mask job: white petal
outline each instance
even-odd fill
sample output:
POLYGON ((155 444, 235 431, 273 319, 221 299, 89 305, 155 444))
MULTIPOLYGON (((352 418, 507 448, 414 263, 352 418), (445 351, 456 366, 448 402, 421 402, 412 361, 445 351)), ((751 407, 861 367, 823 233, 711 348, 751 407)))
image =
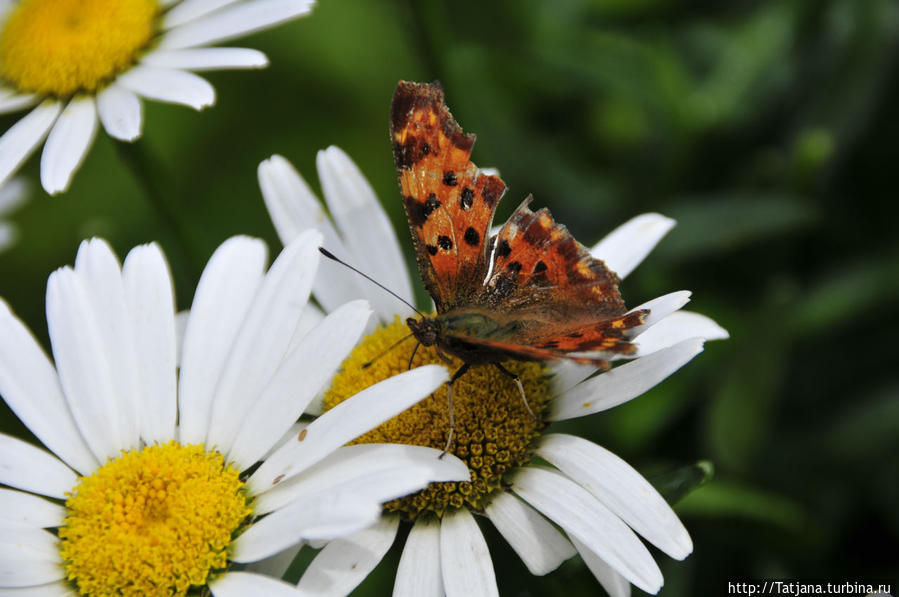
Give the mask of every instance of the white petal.
POLYGON ((635 340, 638 349, 636 354, 643 356, 653 353, 687 339, 698 337, 708 340, 725 339, 729 337, 728 332, 709 317, 694 312, 684 311, 676 311, 663 319, 638 336, 635 340))
POLYGON ((549 434, 542 437, 537 453, 595 496, 607 507, 647 540, 673 558, 681 560, 692 552, 692 542, 687 531, 669 505, 644 477, 623 460, 606 449, 579 437, 565 434, 549 434))
POLYGON ((180 369, 182 361, 183 345, 190 314, 190 310, 183 310, 175 314, 176 347, 176 363, 178 368, 180 369))
POLYGON ((199 71, 221 69, 244 69, 263 68, 269 65, 267 57, 259 50, 240 48, 190 48, 186 49, 155 51, 144 57, 142 63, 148 66, 160 68, 194 71, 199 71))
POLYGON ((320 551, 305 571, 297 586, 304 595, 324 597, 348 595, 377 565, 391 546, 396 536, 399 524, 399 515, 385 515, 373 526, 346 538, 332 541, 320 551))
POLYGON ((640 395, 659 383, 688 362, 703 350, 703 338, 692 338, 665 349, 618 366, 607 372, 587 380, 555 399, 551 406, 550 420, 562 420, 587 415, 611 408, 640 395))
POLYGON ((117 449, 133 449, 139 447, 141 405, 144 400, 144 388, 138 379, 138 363, 131 318, 129 314, 121 268, 117 257, 108 243, 99 238, 81 242, 75 261, 75 272, 82 282, 101 337, 99 360, 107 363, 113 391, 113 407, 109 414, 117 414, 119 419, 120 442, 117 449))
POLYGON ((213 12, 206 17, 196 20, 174 29, 165 34, 160 43, 160 48, 169 49, 193 47, 221 42, 248 34, 252 32, 268 28, 309 13, 314 3, 313 0, 257 0, 250 2, 245 2, 213 12))
POLYGON ((532 574, 542 576, 554 570, 563 562, 575 555, 575 550, 566 537, 536 511, 509 493, 499 493, 485 509, 486 515, 520 557, 532 574))
MULTIPOLYGON (((406 300, 411 303, 413 298, 408 271, 396 235, 387 215, 368 182, 358 168, 346 154, 336 146, 332 146, 318 153, 316 163, 327 203, 355 266, 406 300)), ((366 296, 383 321, 389 321, 396 313, 405 316, 411 314, 411 310, 381 289, 371 284, 367 289, 366 296)))
POLYGON ((60 526, 67 513, 62 506, 39 497, 24 492, 0 488, 0 526, 8 527, 13 526, 24 528, 50 528, 60 526))
POLYGON ((0 597, 78 597, 76 591, 64 579, 59 581, 43 584, 17 588, 0 588, 0 597))
POLYGON ((65 577, 65 571, 59 556, 56 536, 44 530, 4 529, 0 539, 0 587, 8 588, 17 587, 29 587, 59 580, 65 577))
POLYGON ((255 462, 273 446, 275 441, 300 417, 307 405, 327 384, 336 370, 349 354, 359 339, 371 314, 371 310, 363 300, 346 304, 331 314, 318 326, 305 336, 298 346, 286 356, 271 380, 256 400, 251 410, 243 420, 227 458, 238 465, 239 470, 244 470, 255 462))
POLYGON ((251 563, 246 566, 246 570, 263 575, 276 578, 283 578, 305 544, 303 541, 298 543, 270 556, 251 563))
POLYGON ((36 148, 43 140, 57 119, 62 109, 62 104, 55 100, 47 99, 7 130, 0 139, 0 184, 4 184, 9 177, 36 148))
POLYGON ((119 76, 116 83, 144 97, 164 102, 184 105, 200 110, 213 105, 215 101, 215 91, 210 83, 197 75, 185 71, 150 67, 138 65, 119 76))
MULTIPOLYGON (((126 429, 130 429, 130 423, 126 424, 104 347, 104 341, 89 298, 82 281, 71 268, 63 268, 51 274, 47 288, 47 321, 60 383, 81 436, 89 446, 97 461, 101 463, 119 454, 119 450, 128 446, 126 429)), ((121 397, 125 401, 131 397, 121 397)))
POLYGON ((97 95, 97 107, 100 119, 107 133, 114 138, 125 141, 133 141, 141 136, 143 120, 141 101, 135 93, 118 84, 113 83, 97 95))
POLYGON ((443 516, 440 528, 440 547, 442 575, 447 597, 464 597, 495 596, 499 595, 489 550, 485 540, 473 517, 466 508, 462 508, 443 516))
POLYGON ((409 533, 398 567, 392 597, 443 597, 444 593, 441 566, 440 541, 440 521, 418 518, 409 533))
POLYGON ((596 258, 604 261, 607 267, 623 279, 638 266, 655 246, 676 223, 673 219, 654 213, 648 213, 634 217, 611 232, 591 249, 591 254, 596 258))
POLYGON ((230 571, 217 577, 209 583, 209 588, 215 597, 244 597, 248 595, 264 595, 268 597, 300 597, 301 593, 292 585, 280 580, 266 576, 242 571, 230 571))
POLYGON ((631 593, 631 585, 625 578, 577 539, 572 537, 572 541, 588 568, 598 580, 610 597, 630 597, 631 593))
POLYGON ((648 310, 649 314, 644 318, 644 323, 629 330, 630 337, 634 337, 680 309, 690 301, 691 291, 682 291, 677 291, 658 297, 631 309, 629 312, 644 310, 648 310))
POLYGON ((302 234, 292 243, 285 248, 272 265, 257 292, 235 339, 212 402, 212 410, 206 445, 215 446, 224 454, 229 451, 242 422, 284 358, 308 298, 320 255, 318 251, 322 236, 312 229, 302 234))
POLYGON ((272 555, 306 538, 336 538, 357 532, 376 522, 381 514, 381 508, 379 504, 357 493, 341 492, 334 494, 319 494, 298 499, 287 507, 272 513, 253 524, 232 543, 232 560, 241 563, 253 562, 272 555))
POLYGON ((381 381, 339 404, 318 418, 308 426, 302 442, 292 442, 285 445, 264 462, 248 480, 248 491, 253 495, 271 487, 277 481, 286 480, 319 461, 338 447, 386 421, 426 397, 448 380, 447 369, 438 365, 426 365, 381 381))
POLYGON ((17 178, 9 181, 0 187, 0 215, 7 214, 11 212, 24 203, 27 197, 28 185, 22 178, 17 178))
MULTIPOLYGON (((324 209, 303 178, 286 159, 276 154, 258 165, 258 179, 265 203, 282 243, 287 245, 302 231, 308 228, 315 228, 323 234, 323 246, 339 257, 350 258, 341 240, 324 209)), ((313 289, 316 299, 326 311, 330 312, 345 302, 367 296, 362 284, 368 282, 341 265, 325 259, 320 265, 313 289)))
POLYGON ((0 98, 0 114, 6 114, 24 109, 32 106, 38 102, 40 96, 33 94, 9 94, 0 98))
POLYGON ((233 237, 222 244, 211 257, 201 276, 184 333, 178 393, 179 399, 179 434, 181 443, 204 443, 207 433, 213 396, 235 338, 264 275, 267 252, 264 242, 246 237, 233 237))
POLYGON ((123 266, 123 280, 134 336, 142 400, 139 406, 141 437, 146 444, 161 443, 174 439, 177 414, 176 377, 175 365, 176 357, 176 348, 173 282, 167 263, 158 245, 154 244, 134 248, 128 255, 123 266))
POLYGON ((83 474, 88 474, 98 466, 97 462, 81 435, 63 395, 56 370, 40 346, 22 322, 11 313, 4 302, 0 299, 0 394, 22 422, 51 450, 72 467, 83 474))
POLYGON ((629 528, 600 502, 584 489, 559 473, 528 466, 516 472, 512 479, 512 490, 565 530, 568 535, 579 540, 634 584, 649 593, 656 593, 662 585, 662 575, 648 551, 629 528))
POLYGON ((363 477, 382 477, 397 469, 425 469, 427 477, 434 481, 468 481, 471 473, 463 462, 451 454, 447 454, 441 459, 439 451, 419 446, 396 444, 361 444, 340 447, 318 463, 290 479, 281 481, 258 496, 254 511, 258 514, 264 514, 282 507, 301 496, 322 493, 334 493, 337 487, 354 482, 363 477))
POLYGON ((165 30, 174 28, 196 19, 204 16, 227 5, 232 4, 238 0, 182 0, 164 15, 162 27, 165 30))
POLYGON ((43 450, 16 438, 0 433, 0 460, 3 464, 0 468, 0 483, 12 487, 58 499, 66 499, 66 493, 72 490, 78 481, 74 472, 59 460, 43 450))
POLYGON ((60 115, 48 136, 41 158, 41 184, 50 195, 62 192, 68 189, 73 175, 82 162, 95 137, 97 128, 97 110, 93 97, 85 96, 73 98, 60 115))
POLYGON ((15 243, 18 238, 18 230, 12 225, 2 221, 0 221, 0 252, 4 251, 15 243))

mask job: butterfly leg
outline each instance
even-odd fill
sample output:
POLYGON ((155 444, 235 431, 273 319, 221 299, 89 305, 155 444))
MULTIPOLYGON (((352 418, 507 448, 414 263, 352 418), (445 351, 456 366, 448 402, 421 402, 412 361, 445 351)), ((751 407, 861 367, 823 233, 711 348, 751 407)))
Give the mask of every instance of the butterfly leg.
POLYGON ((471 364, 465 363, 455 372, 447 384, 447 393, 449 420, 449 431, 446 444, 442 453, 439 458, 442 458, 449 451, 454 435, 454 429, 455 425, 453 405, 453 386, 454 382, 467 372, 471 364))
POLYGON ((519 376, 509 371, 499 363, 494 363, 495 367, 502 373, 513 380, 516 384, 520 393, 524 405, 527 411, 533 419, 537 420, 537 417, 530 407, 529 405, 519 376))

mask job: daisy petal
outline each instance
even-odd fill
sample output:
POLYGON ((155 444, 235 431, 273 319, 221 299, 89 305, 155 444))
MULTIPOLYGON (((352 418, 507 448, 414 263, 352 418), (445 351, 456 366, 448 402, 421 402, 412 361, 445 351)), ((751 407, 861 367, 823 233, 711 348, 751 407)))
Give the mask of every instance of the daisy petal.
POLYGON ((71 585, 64 580, 43 584, 17 588, 0 589, 0 596, 5 597, 78 597, 71 585))
POLYGON ((359 487, 355 487, 356 493, 344 492, 306 496, 254 523, 232 543, 232 560, 241 563, 253 562, 270 556, 306 538, 325 538, 332 539, 358 532, 376 522, 381 514, 380 504, 358 493, 359 487))
POLYGON ((162 29, 168 30, 182 25, 196 19, 204 16, 212 12, 237 1, 238 0, 183 0, 166 12, 163 20, 162 29))
POLYGON ((296 544, 270 556, 251 563, 247 565, 246 569, 253 572, 275 578, 283 578, 305 543, 302 541, 296 544))
POLYGON ((277 579, 250 572, 240 571, 232 571, 221 575, 209 582, 209 588, 215 597, 244 597, 248 595, 264 595, 268 597, 301 597, 301 593, 292 585, 277 579))
MULTIPOLYGON (((258 165, 258 179, 265 203, 282 243, 287 245, 302 231, 308 228, 315 228, 323 234, 323 246, 339 257, 351 258, 341 239, 321 204, 302 177, 286 159, 276 154, 258 165)), ((322 260, 313 289, 316 299, 327 312, 348 301, 367 296, 361 277, 341 265, 328 260, 322 260)))
POLYGON ((537 453, 595 496, 608 508, 648 541, 673 558, 683 560, 692 550, 692 542, 688 533, 670 506, 645 478, 622 459, 602 447, 582 438, 565 434, 550 434, 542 437, 537 453))
POLYGON ((499 493, 486 508, 486 515, 520 557, 532 574, 542 576, 554 570, 563 562, 576 554, 573 546, 558 530, 537 512, 521 501, 508 493, 499 493))
POLYGON ((68 188, 74 173, 80 165, 93 141, 97 130, 97 109, 93 97, 76 97, 70 101, 57 120, 48 137, 41 158, 41 184, 50 195, 64 191, 68 188))
POLYGON ((628 330, 629 337, 634 337, 642 333, 642 332, 680 309, 689 302, 692 292, 684 290, 682 291, 676 291, 648 301, 630 310, 631 312, 648 309, 649 313, 644 320, 643 324, 628 330))
POLYGON ((117 83, 126 88, 144 97, 164 102, 184 105, 199 110, 213 105, 215 101, 215 91, 210 83, 197 75, 185 71, 150 67, 137 65, 118 77, 117 83))
POLYGON ((216 386, 221 376, 231 347, 264 275, 267 253, 266 245, 259 240, 239 236, 228 239, 213 254, 204 270, 198 285, 184 332, 178 393, 179 401, 179 435, 181 443, 204 443, 208 428, 208 418, 216 386))
POLYGON ((177 410, 175 359, 176 361, 176 346, 173 283, 168 266, 160 248, 156 243, 135 248, 129 252, 123 266, 123 279, 134 335, 139 378, 143 398, 139 406, 140 412, 141 437, 146 444, 161 443, 174 439, 177 410))
POLYGON ((319 259, 318 247, 321 242, 321 234, 311 230, 302 234, 282 251, 269 270, 256 294, 237 335, 214 395, 206 445, 215 446, 224 454, 229 451, 245 416, 253 408, 253 401, 260 395, 284 357, 309 296, 319 259))
POLYGON ((644 356, 673 345, 689 338, 701 337, 707 340, 725 339, 729 337, 728 332, 709 317, 698 313, 686 311, 676 311, 663 319, 635 338, 638 356, 644 356))
POLYGON ((348 595, 371 572, 384 556, 394 541, 399 525, 399 515, 385 515, 374 525, 351 536, 330 542, 316 556, 306 569, 297 586, 304 595, 317 596, 348 595))
MULTIPOLYGON (((370 185, 353 161, 338 147, 332 146, 318 153, 316 162, 325 198, 330 211, 339 228, 354 265, 410 303, 413 299, 408 269, 402 255, 393 227, 370 185)), ((401 304, 393 297, 370 284, 366 296, 383 321, 389 321, 398 313, 402 316, 411 315, 410 310, 401 304)))
POLYGON ((98 466, 98 462, 82 437, 63 395, 56 370, 38 343, 22 322, 11 313, 5 303, 0 299, 0 393, 9 406, 37 438, 64 461, 82 474, 88 474, 98 466))
POLYGON ((306 406, 325 385, 358 341, 372 313, 365 301, 355 301, 345 305, 332 313, 318 326, 306 335, 296 348, 285 357, 249 413, 244 418, 227 458, 238 465, 239 470, 244 470, 255 462, 273 446, 275 441, 300 417, 306 406))
POLYGON ((7 130, 0 139, 0 184, 5 183, 8 178, 27 158, 41 142, 50 130, 62 110, 62 104, 55 100, 47 99, 7 130))
POLYGON ((256 497, 257 501, 254 510, 257 514, 264 514, 280 508, 301 496, 325 492, 334 493, 336 487, 353 482, 362 476, 385 476, 394 469, 404 467, 426 469, 428 478, 435 482, 446 481, 468 481, 471 473, 463 462, 451 454, 447 454, 441 459, 439 451, 427 447, 397 444, 361 444, 341 447, 315 465, 291 479, 283 480, 256 497))
POLYGON ((120 438, 115 457, 121 449, 138 448, 140 436, 140 413, 144 389, 138 378, 138 363, 133 331, 126 298, 121 268, 117 257, 107 242, 98 238, 81 242, 75 261, 75 272, 81 281, 101 339, 98 361, 107 363, 113 392, 113 407, 109 414, 118 414, 120 438))
POLYGON ((611 408, 642 394, 666 378, 688 362, 703 350, 703 338, 692 338, 646 356, 616 367, 612 370, 587 380, 573 388, 553 401, 549 419, 555 421, 583 416, 611 408))
POLYGON ((587 491, 566 477, 558 473, 533 467, 526 467, 516 472, 512 480, 512 490, 565 530, 567 534, 580 541, 634 584, 648 593, 656 593, 662 585, 663 580, 661 572, 646 548, 625 524, 587 491))
POLYGON ((591 249, 591 254, 596 258, 604 261, 607 267, 623 279, 636 268, 675 224, 674 220, 656 213, 648 213, 637 216, 626 222, 611 232, 591 249))
POLYGON ((16 527, 36 529, 57 527, 61 525, 66 513, 65 509, 59 505, 39 497, 24 492, 0 488, 0 526, 7 527, 16 527))
POLYGON ((198 19, 172 30, 165 34, 160 43, 161 49, 171 49, 193 47, 222 42, 279 24, 309 13, 314 3, 314 0, 253 0, 215 11, 204 18, 198 19))
POLYGON ((47 322, 60 383, 81 435, 89 446, 97 461, 102 462, 119 454, 119 450, 129 445, 125 438, 129 436, 125 429, 132 426, 125 422, 122 410, 117 403, 119 399, 107 359, 104 343, 91 303, 82 281, 71 268, 63 268, 51 274, 47 287, 47 322))
POLYGON ((499 595, 489 550, 485 540, 472 515, 467 509, 462 508, 444 515, 440 524, 440 547, 442 575, 447 597, 465 596, 471 597, 499 595))
POLYGON ((0 537, 0 587, 7 588, 36 586, 65 578, 65 570, 61 564, 58 552, 58 540, 55 535, 43 530, 31 530, 6 528, 0 537))
POLYGON ((440 522, 418 518, 410 531, 405 544, 399 564, 393 591, 393 597, 443 597, 444 591, 441 568, 440 539, 440 522))
POLYGON ((606 591, 610 597, 630 597, 631 593, 631 585, 627 580, 581 542, 573 537, 571 539, 586 565, 606 591))
POLYGON ((23 179, 17 178, 9 181, 0 187, 0 216, 11 212, 19 206, 24 203, 27 196, 28 186, 23 179))
POLYGON ((112 137, 124 141, 133 141, 141 136, 143 119, 141 102, 135 93, 119 85, 114 83, 98 94, 97 99, 97 107, 100 120, 105 130, 112 137))
POLYGON ((39 96, 35 94, 9 94, 0 98, 0 114, 5 114, 18 111, 32 106, 37 103, 39 96))
POLYGON ((0 462, 5 463, 0 469, 0 483, 12 487, 54 498, 66 499, 66 494, 77 484, 77 475, 59 460, 43 450, 16 438, 0 433, 0 462))
POLYGON ((14 226, 8 223, 0 221, 0 252, 4 251, 14 243, 18 237, 18 231, 14 226))
POLYGON ((266 490, 279 481, 288 479, 319 461, 338 447, 386 421, 426 397, 448 380, 447 369, 439 365, 427 365, 394 376, 365 389, 349 399, 342 402, 319 417, 308 426, 302 442, 291 442, 283 446, 268 458, 247 481, 250 495, 266 490))
POLYGON ((253 49, 235 48, 191 48, 176 50, 163 50, 154 52, 148 55, 142 60, 143 64, 153 67, 194 71, 199 71, 221 69, 243 69, 262 68, 268 66, 268 59, 262 52, 253 49))

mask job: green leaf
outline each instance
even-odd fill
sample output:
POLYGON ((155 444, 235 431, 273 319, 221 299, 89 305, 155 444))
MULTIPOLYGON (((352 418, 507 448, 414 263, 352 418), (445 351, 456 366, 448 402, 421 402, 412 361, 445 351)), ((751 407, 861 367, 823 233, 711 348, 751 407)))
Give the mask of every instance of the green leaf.
POLYGON ((792 531, 800 530, 805 524, 806 514, 799 505, 786 497, 737 483, 724 481, 715 481, 686 496, 678 505, 678 514, 716 518, 740 518, 766 523, 792 531))
POLYGON ((714 475, 714 464, 706 459, 650 478, 650 482, 670 504, 675 504, 692 491, 710 481, 714 475))

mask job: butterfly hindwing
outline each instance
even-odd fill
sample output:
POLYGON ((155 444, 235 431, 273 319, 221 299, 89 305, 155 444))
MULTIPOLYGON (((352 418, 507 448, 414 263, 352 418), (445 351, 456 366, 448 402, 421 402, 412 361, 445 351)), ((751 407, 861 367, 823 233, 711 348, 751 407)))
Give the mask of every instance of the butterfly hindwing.
POLYGON ((444 312, 456 306, 469 302, 486 274, 486 240, 496 206, 505 190, 505 185, 499 177, 482 174, 469 158, 476 136, 464 134, 445 105, 443 91, 439 84, 399 83, 391 107, 391 140, 408 222, 415 246, 417 261, 421 277, 439 312, 444 312))

